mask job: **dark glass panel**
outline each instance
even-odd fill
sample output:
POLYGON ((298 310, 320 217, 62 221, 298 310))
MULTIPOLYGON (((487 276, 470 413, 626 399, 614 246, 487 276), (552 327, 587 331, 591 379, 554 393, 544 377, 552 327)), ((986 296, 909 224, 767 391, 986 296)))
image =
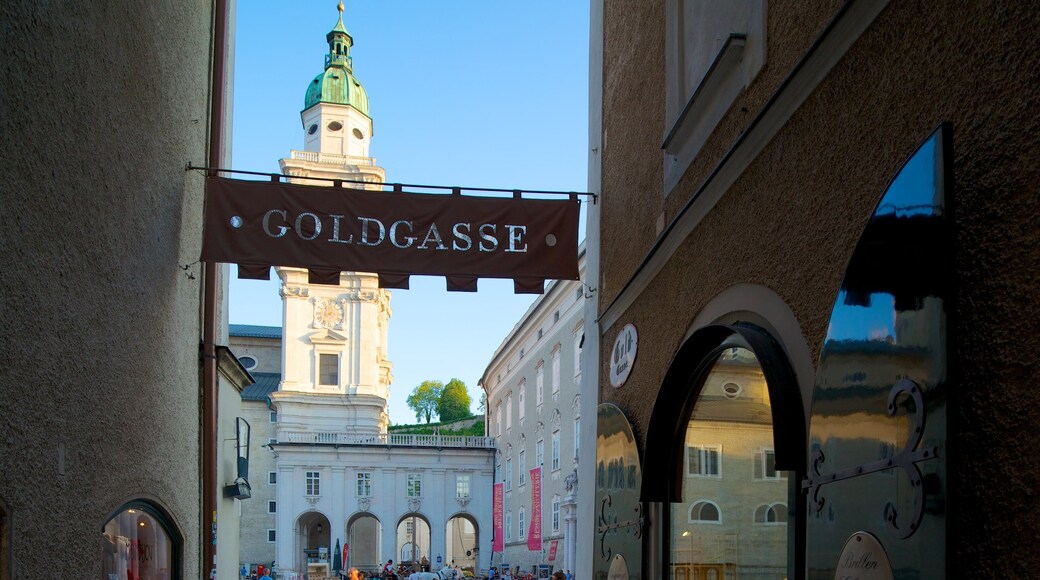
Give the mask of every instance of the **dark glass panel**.
POLYGON ((868 532, 879 538, 899 576, 944 579, 945 516, 944 511, 946 420, 947 324, 946 309, 952 270, 945 193, 947 144, 940 129, 920 147, 894 178, 878 204, 852 256, 832 312, 815 385, 810 426, 810 484, 808 528, 810 578, 832 578, 845 540, 858 531, 868 532))

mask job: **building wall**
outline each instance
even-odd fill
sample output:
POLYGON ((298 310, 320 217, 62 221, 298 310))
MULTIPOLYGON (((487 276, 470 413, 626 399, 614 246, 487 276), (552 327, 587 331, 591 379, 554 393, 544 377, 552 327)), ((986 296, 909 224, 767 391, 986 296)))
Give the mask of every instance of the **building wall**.
POLYGON ((766 288, 780 298, 796 321, 795 340, 782 345, 792 354, 801 340, 809 348, 791 364, 809 371, 808 384, 823 343, 830 310, 850 256, 866 222, 892 174, 941 120, 953 124, 956 248, 953 366, 956 377, 956 429, 951 428, 950 474, 959 474, 951 498, 949 554, 957 553, 958 574, 979 578, 1024 575, 1038 563, 1027 532, 1039 509, 1023 466, 1039 462, 1040 395, 1030 386, 1037 381, 1037 300, 1040 232, 1033 219, 1040 203, 1034 192, 1038 165, 1036 106, 1040 97, 1040 57, 1032 46, 1040 16, 1037 6, 1013 2, 953 2, 940 7, 918 2, 890 2, 756 154, 714 204, 691 204, 702 216, 647 284, 632 292, 633 303, 610 308, 653 245, 684 206, 715 179, 742 132, 751 131, 757 117, 837 11, 835 2, 768 4, 768 59, 761 73, 731 107, 674 191, 662 192, 660 140, 670 122, 663 117, 662 73, 663 51, 664 1, 632 5, 605 3, 602 160, 600 313, 606 323, 598 359, 606 362, 613 338, 624 324, 633 322, 640 331, 640 355, 627 385, 615 391, 601 378, 600 399, 617 403, 633 422, 637 434, 645 433, 658 390, 675 353, 703 309, 728 289, 743 284, 766 288))
POLYGON ((54 4, 14 0, 0 6, 0 42, 6 48, 0 90, 0 154, 5 170, 0 176, 0 197, 9 223, 0 234, 0 257, 7 266, 0 276, 2 344, 0 415, 0 500, 12 515, 13 578, 100 577, 99 532, 112 513, 128 499, 147 498, 168 512, 182 537, 185 577, 200 575, 199 364, 201 269, 198 263, 203 197, 203 176, 183 170, 186 163, 206 160, 209 112, 212 5, 201 1, 165 5, 128 2, 54 4))
MULTIPOLYGON (((510 515, 511 530, 506 536, 505 551, 494 564, 502 562, 528 570, 535 564, 550 563, 557 567, 564 567, 564 499, 573 493, 565 487, 565 479, 577 469, 578 459, 575 444, 575 420, 580 418, 581 365, 576 363, 575 350, 583 335, 584 289, 579 281, 556 281, 529 309, 510 335, 505 338, 485 371, 482 382, 487 393, 488 436, 496 436, 497 461, 501 469, 501 481, 508 480, 504 494, 504 512, 510 515), (528 550, 527 535, 532 515, 530 469, 542 466, 542 534, 545 554, 528 550), (552 353, 557 347, 560 351, 560 392, 554 395, 552 391, 552 353), (551 469, 552 435, 557 429, 560 433, 560 462, 558 470, 551 469), (559 530, 552 530, 552 499, 557 495, 561 503, 559 530), (538 405, 536 390, 539 363, 543 368, 543 403, 538 405), (525 485, 520 485, 520 450, 525 452, 525 485), (549 548, 553 539, 558 541, 556 560, 548 562, 549 548), (544 461, 538 465, 536 446, 540 438, 544 445, 544 461), (524 536, 520 535, 519 511, 522 507, 525 511, 524 536), (523 413, 519 397, 521 381, 524 385, 523 413)), ((594 421, 582 423, 582 428, 594 428, 594 421)))
POLYGON ((240 558, 244 564, 249 564, 251 569, 258 563, 269 565, 276 560, 274 542, 268 542, 267 530, 275 528, 276 514, 269 513, 268 503, 276 500, 277 483, 271 485, 269 474, 277 471, 274 454, 267 445, 276 437, 276 424, 270 422, 271 410, 265 402, 246 400, 242 400, 242 416, 252 425, 252 437, 250 453, 250 478, 252 497, 243 503, 240 527, 240 558))
MULTIPOLYGON (((219 548, 217 555, 217 578, 234 578, 239 569, 241 501, 250 501, 224 495, 225 486, 235 484, 240 475, 238 468, 238 419, 243 416, 242 390, 250 381, 244 369, 239 365, 230 351, 221 349, 220 354, 218 393, 218 421, 217 440, 219 448, 217 472, 217 544, 219 548)), ((250 470, 248 482, 255 485, 256 479, 250 470)))

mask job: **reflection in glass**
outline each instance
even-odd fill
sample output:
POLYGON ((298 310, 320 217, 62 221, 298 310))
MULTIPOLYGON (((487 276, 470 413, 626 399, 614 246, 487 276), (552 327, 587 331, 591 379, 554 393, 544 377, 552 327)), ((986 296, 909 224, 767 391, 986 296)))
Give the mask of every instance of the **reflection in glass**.
POLYGON ((597 410, 596 481, 596 551, 593 573, 594 580, 605 580, 616 578, 641 579, 643 541, 639 527, 642 516, 640 497, 643 476, 632 426, 618 406, 608 403, 601 403, 597 410))
POLYGON ((142 580, 167 580, 174 577, 173 563, 174 545, 169 534, 156 518, 139 508, 129 508, 115 515, 104 527, 103 536, 102 578, 136 578, 142 580))
POLYGON ((854 251, 832 311, 814 389, 810 433, 810 457, 823 482, 831 475, 862 471, 862 475, 843 476, 811 493, 807 527, 810 578, 831 578, 845 540, 863 530, 879 538, 894 566, 917 578, 944 578, 945 519, 944 514, 947 365, 946 352, 946 301, 951 284, 950 235, 946 212, 945 157, 948 153, 941 129, 925 142, 896 175, 879 202, 854 251), (915 448, 935 450, 907 465, 915 448), (913 384, 917 399, 899 386, 913 384))
POLYGON ((753 352, 743 348, 732 348, 722 352, 704 379, 703 388, 687 425, 685 439, 686 449, 681 503, 671 504, 670 553, 670 571, 672 579, 701 580, 730 578, 779 580, 787 577, 787 511, 788 484, 785 472, 776 471, 770 403, 765 377, 753 352))

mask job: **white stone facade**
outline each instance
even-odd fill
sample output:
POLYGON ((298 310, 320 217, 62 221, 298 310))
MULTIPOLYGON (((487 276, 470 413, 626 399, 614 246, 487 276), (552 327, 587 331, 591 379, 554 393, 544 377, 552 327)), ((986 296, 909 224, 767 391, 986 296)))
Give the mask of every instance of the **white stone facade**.
MULTIPOLYGON (((349 544, 346 566, 373 572, 388 560, 427 560, 432 567, 453 562, 467 568, 486 568, 491 555, 491 498, 494 469, 493 438, 388 434, 388 396, 393 377, 387 350, 391 294, 379 287, 376 274, 343 271, 337 286, 310 284, 306 269, 277 268, 283 305, 283 328, 232 325, 232 347, 240 358, 252 357, 257 384, 243 392, 243 413, 253 427, 250 465, 253 498, 242 504, 241 562, 249 566, 277 564, 277 578, 295 578, 306 574, 329 575, 329 557, 337 545, 349 544)), ((307 151, 294 151, 279 163, 295 184, 328 185, 337 180, 365 182, 364 188, 378 189, 386 173, 368 156, 372 119, 352 106, 319 101, 301 113, 307 151)))
MULTIPOLYGON (((576 544, 577 472, 580 449, 577 444, 581 428, 595 429, 595 416, 583 424, 581 415, 582 347, 585 295, 582 281, 555 281, 528 310, 496 352, 480 381, 486 393, 487 434, 496 438, 496 480, 504 483, 504 553, 496 555, 493 563, 529 571, 536 565, 549 564, 555 569, 574 570, 576 544), (542 537, 541 549, 532 551, 528 547, 532 509, 530 469, 542 467, 541 511, 542 537), (551 559, 553 542, 556 546, 555 557, 551 559)), ((585 270, 584 250, 580 250, 579 266, 583 278, 585 270)))

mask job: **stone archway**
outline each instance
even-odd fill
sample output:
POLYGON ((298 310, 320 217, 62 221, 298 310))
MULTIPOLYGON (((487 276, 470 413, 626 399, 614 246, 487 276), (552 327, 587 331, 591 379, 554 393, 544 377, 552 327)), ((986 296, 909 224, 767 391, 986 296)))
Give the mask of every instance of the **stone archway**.
POLYGON ((296 521, 294 539, 294 548, 295 570, 310 574, 327 575, 331 573, 330 559, 331 552, 334 548, 331 544, 331 528, 329 520, 324 514, 314 511, 302 513, 296 521))
POLYGON ((346 538, 349 546, 347 560, 344 564, 344 569, 356 568, 362 571, 378 570, 383 562, 380 553, 380 539, 382 535, 382 525, 378 518, 368 512, 359 512, 351 517, 347 523, 346 538))
POLYGON ((448 565, 454 564, 466 570, 476 573, 477 549, 479 545, 479 527, 477 521, 471 514, 459 513, 448 519, 446 525, 445 559, 443 564, 448 565))
POLYGON ((407 566, 425 558, 429 563, 431 548, 430 550, 431 529, 429 521, 423 515, 415 512, 403 515, 399 520, 397 526, 397 543, 395 553, 401 563, 407 566))

